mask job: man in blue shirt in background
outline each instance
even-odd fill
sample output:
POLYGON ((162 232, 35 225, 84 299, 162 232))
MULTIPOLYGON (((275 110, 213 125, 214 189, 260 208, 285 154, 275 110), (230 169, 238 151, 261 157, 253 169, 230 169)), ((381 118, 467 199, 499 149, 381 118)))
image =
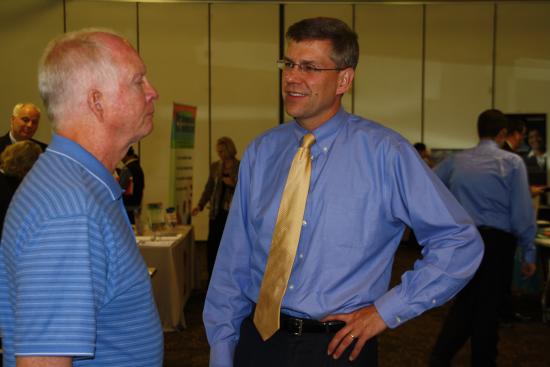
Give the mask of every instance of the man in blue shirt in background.
POLYGON ((377 362, 377 335, 388 327, 394 328, 432 307, 441 305, 459 291, 474 273, 482 257, 482 242, 470 218, 420 158, 412 146, 398 134, 378 124, 347 113, 341 106, 341 96, 351 88, 359 53, 357 35, 342 21, 330 18, 315 18, 301 21, 291 26, 287 33, 288 47, 285 57, 277 63, 282 72, 282 90, 287 112, 295 119, 261 135, 247 148, 240 167, 238 183, 205 302, 204 320, 211 349, 210 366, 375 366, 377 362), (316 142, 311 146, 312 164, 311 178, 296 256, 282 303, 279 330, 264 342, 254 327, 252 319, 264 273, 279 207, 289 168, 303 137, 308 132, 314 133, 316 142), (402 283, 388 291, 393 259, 406 225, 412 227, 420 244, 424 246, 423 258, 417 261, 413 270, 402 275, 402 283))
POLYGON ((501 111, 492 109, 481 113, 478 118, 478 134, 480 141, 476 147, 466 150, 448 158, 435 167, 435 171, 474 220, 484 241, 485 251, 481 264, 474 277, 458 295, 447 317, 431 357, 431 366, 449 366, 453 357, 467 340, 471 337, 471 358, 472 366, 496 366, 498 334, 499 305, 502 297, 501 290, 513 258, 516 241, 523 251, 522 273, 528 278, 535 273, 535 249, 534 240, 536 233, 535 212, 532 205, 525 164, 519 155, 500 149, 507 136, 507 118, 501 111))

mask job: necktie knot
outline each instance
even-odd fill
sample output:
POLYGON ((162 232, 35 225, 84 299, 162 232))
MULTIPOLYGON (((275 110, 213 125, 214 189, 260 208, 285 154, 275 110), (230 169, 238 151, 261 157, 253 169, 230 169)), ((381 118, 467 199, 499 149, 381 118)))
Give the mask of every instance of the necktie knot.
POLYGON ((302 147, 306 149, 308 149, 314 144, 316 140, 315 136, 311 133, 307 133, 303 138, 302 143, 302 147))

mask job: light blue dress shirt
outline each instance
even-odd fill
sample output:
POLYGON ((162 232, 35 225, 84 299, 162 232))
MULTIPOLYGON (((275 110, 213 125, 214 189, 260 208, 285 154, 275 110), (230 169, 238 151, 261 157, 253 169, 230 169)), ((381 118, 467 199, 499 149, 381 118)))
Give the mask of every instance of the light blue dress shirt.
MULTIPOLYGON (((387 326, 394 327, 432 307, 441 305, 460 290, 476 271, 482 256, 482 242, 471 219, 444 186, 423 162, 409 143, 396 133, 377 124, 340 110, 335 116, 313 131, 317 141, 312 147, 312 175, 297 254, 282 306, 282 312, 299 317, 318 319, 330 314, 351 312, 374 303, 387 326), (403 274, 401 284, 388 291, 394 254, 398 246, 406 225, 412 227, 423 248, 423 258, 417 261, 412 270, 403 274)), ((292 121, 264 133, 249 146, 241 163, 238 182, 207 295, 203 317, 211 349, 210 366, 231 366, 242 320, 250 314, 258 296, 284 186, 293 157, 307 131, 292 121)))
POLYGON ((522 247, 525 261, 534 263, 536 252, 534 241, 536 234, 535 212, 532 204, 525 164, 519 156, 499 148, 493 140, 483 139, 476 147, 458 153, 448 158, 435 167, 435 172, 455 196, 472 218, 477 226, 488 226, 508 232, 514 235, 518 241, 518 245, 522 247))

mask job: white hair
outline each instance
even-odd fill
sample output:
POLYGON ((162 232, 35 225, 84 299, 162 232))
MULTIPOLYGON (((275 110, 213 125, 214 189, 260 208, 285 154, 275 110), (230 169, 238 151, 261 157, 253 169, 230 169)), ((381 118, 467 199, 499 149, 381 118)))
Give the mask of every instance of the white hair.
POLYGON ((22 108, 26 106, 30 106, 36 110, 40 115, 41 113, 41 111, 39 107, 32 103, 19 103, 15 105, 12 112, 12 116, 17 117, 19 116, 19 113, 22 108))
POLYGON ((40 60, 38 70, 38 83, 39 91, 53 126, 55 128, 66 112, 79 105, 86 102, 87 96, 86 90, 90 87, 99 83, 111 83, 118 78, 118 69, 113 60, 112 50, 106 45, 101 35, 108 34, 125 39, 114 31, 94 28, 90 28, 64 34, 51 41, 46 48, 40 60))

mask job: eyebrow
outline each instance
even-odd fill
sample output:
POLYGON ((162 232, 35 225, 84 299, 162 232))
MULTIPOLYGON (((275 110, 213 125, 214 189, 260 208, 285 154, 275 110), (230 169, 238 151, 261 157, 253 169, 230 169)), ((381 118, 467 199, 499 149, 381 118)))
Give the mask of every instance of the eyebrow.
MULTIPOLYGON (((299 64, 317 64, 317 62, 312 60, 302 60, 299 64)), ((298 63, 293 60, 290 58, 286 56, 283 59, 283 60, 291 62, 295 64, 298 64, 298 63)))

